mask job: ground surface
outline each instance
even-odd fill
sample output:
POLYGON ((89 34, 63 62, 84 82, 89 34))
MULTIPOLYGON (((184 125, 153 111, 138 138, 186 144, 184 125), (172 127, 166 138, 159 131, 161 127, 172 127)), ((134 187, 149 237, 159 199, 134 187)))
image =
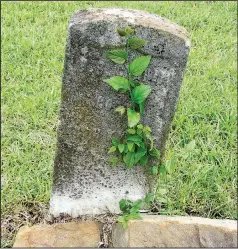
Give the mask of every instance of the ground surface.
POLYGON ((2 246, 11 246, 13 237, 19 226, 29 221, 38 222, 45 211, 45 205, 49 202, 52 174, 52 168, 55 150, 57 124, 60 100, 61 80, 62 75, 67 24, 72 13, 81 8, 96 7, 119 7, 146 10, 163 16, 185 27, 190 34, 192 45, 177 111, 175 116, 167 145, 166 159, 171 168, 175 168, 174 172, 167 176, 167 195, 163 194, 165 179, 161 179, 158 195, 159 200, 161 195, 167 199, 171 213, 180 215, 191 214, 213 218, 225 218, 236 219, 236 197, 237 179, 236 156, 236 133, 237 105, 236 98, 237 60, 236 49, 237 39, 236 35, 237 3, 232 2, 90 2, 2 2, 1 30, 2 40, 2 72, 1 76, 2 84, 2 190, 1 198, 2 218, 2 246))

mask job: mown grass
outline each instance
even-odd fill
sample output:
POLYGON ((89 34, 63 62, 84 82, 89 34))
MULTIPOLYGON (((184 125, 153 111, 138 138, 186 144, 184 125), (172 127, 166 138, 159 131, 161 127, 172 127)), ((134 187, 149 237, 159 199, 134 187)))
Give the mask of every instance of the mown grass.
MULTIPOLYGON (((26 208, 29 203, 45 203, 49 201, 52 177, 52 168, 55 152, 56 136, 60 99, 61 81, 65 48, 67 25, 71 14, 79 9, 93 7, 119 7, 146 10, 165 17, 185 27, 190 34, 192 46, 178 105, 167 145, 166 158, 168 162, 175 165, 175 171, 168 176, 168 189, 169 209, 178 214, 193 214, 205 217, 237 219, 237 211, 236 123, 237 117, 236 87, 237 73, 236 28, 237 16, 237 2, 105 2, 101 1, 69 2, 9 2, 1 2, 2 12, 1 20, 2 48, 2 75, 2 193, 1 198, 2 215, 13 215, 26 208)), ((10 246, 11 241, 4 244, 10 246)), ((166 180, 161 178, 162 183, 166 180)))

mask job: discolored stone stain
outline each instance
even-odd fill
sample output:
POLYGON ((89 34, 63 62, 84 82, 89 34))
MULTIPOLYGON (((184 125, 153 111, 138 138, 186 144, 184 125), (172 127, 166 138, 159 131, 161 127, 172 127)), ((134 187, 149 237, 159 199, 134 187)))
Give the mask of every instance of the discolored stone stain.
POLYGON ((67 40, 61 100, 60 123, 57 136, 58 136, 57 150, 54 167, 53 186, 51 198, 51 211, 56 217, 61 211, 76 216, 81 214, 104 213, 108 211, 119 212, 118 201, 126 196, 128 199, 135 200, 141 198, 154 187, 154 180, 146 174, 144 168, 138 166, 127 170, 123 164, 113 168, 108 163, 109 157, 107 153, 110 146, 112 137, 121 138, 127 127, 127 117, 118 115, 115 111, 116 107, 121 105, 129 107, 129 99, 128 95, 116 93, 108 84, 102 81, 115 75, 126 76, 125 66, 115 64, 106 58, 105 52, 111 49, 118 49, 123 48, 124 40, 115 32, 118 27, 124 28, 128 25, 135 29, 137 36, 148 41, 144 48, 131 53, 129 57, 130 61, 139 56, 147 54, 152 56, 149 68, 138 80, 145 82, 151 86, 152 90, 145 106, 145 114, 142 119, 143 123, 151 126, 156 140, 156 144, 163 153, 165 142, 174 114, 189 50, 186 31, 181 27, 161 17, 141 11, 117 9, 93 9, 86 11, 77 11, 70 20, 67 40))

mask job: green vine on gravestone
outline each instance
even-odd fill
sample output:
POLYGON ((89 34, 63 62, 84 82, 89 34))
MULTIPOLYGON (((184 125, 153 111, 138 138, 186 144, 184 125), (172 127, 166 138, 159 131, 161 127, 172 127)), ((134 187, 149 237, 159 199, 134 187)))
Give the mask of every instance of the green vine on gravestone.
MULTIPOLYGON (((129 59, 129 54, 131 50, 137 50, 142 48, 148 41, 135 37, 135 30, 128 26, 124 29, 118 29, 117 31, 121 37, 125 37, 125 49, 121 50, 115 50, 107 51, 106 54, 107 58, 117 64, 124 64, 126 67, 127 77, 118 76, 114 76, 109 79, 103 80, 115 90, 121 93, 127 94, 130 100, 130 107, 118 106, 115 111, 123 115, 127 114, 128 126, 125 136, 121 138, 112 138, 112 146, 107 153, 115 153, 117 156, 110 159, 111 166, 116 166, 119 162, 123 162, 127 168, 131 168, 136 165, 140 165, 147 168, 147 172, 156 176, 160 171, 161 173, 165 171, 165 166, 159 166, 160 160, 160 152, 154 144, 154 139, 151 128, 148 126, 144 126, 141 122, 141 118, 144 113, 144 108, 146 100, 151 92, 151 87, 138 79, 138 77, 142 75, 148 67, 152 57, 148 55, 136 58, 130 62, 129 59), (156 163, 152 166, 149 166, 151 160, 156 163)), ((120 200, 120 208, 123 213, 123 217, 119 217, 119 221, 125 228, 128 220, 140 218, 139 211, 142 206, 142 200, 138 200, 134 203, 128 200, 120 200)), ((150 194, 148 193, 144 201, 148 204, 151 200, 150 194)))

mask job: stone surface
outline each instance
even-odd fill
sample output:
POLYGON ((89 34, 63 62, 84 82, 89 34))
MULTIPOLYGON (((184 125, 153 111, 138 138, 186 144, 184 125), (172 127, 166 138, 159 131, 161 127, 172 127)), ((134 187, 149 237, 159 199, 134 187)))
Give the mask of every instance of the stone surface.
POLYGON ((124 28, 128 25, 135 29, 137 36, 148 41, 144 48, 131 54, 130 60, 140 55, 148 54, 152 56, 150 66, 139 79, 153 87, 145 107, 145 114, 142 120, 145 125, 151 126, 158 148, 163 151, 177 102, 189 51, 189 42, 185 29, 159 16, 142 11, 118 9, 92 9, 88 10, 80 10, 73 15, 69 23, 66 50, 61 102, 60 123, 58 130, 58 142, 54 168, 53 187, 51 198, 50 211, 55 217, 62 213, 66 213, 74 217, 86 214, 97 214, 109 212, 119 213, 119 200, 126 197, 132 200, 142 198, 153 187, 142 167, 133 168, 129 170, 122 165, 113 168, 109 165, 107 152, 111 144, 112 136, 120 138, 127 127, 126 117, 122 117, 115 112, 115 108, 120 105, 128 105, 129 101, 125 95, 117 93, 102 80, 115 75, 126 76, 124 65, 117 65, 106 58, 105 52, 113 48, 121 48, 125 41, 116 32, 117 27, 124 28))
POLYGON ((36 225, 31 227, 25 226, 20 229, 18 233, 13 247, 98 247, 98 243, 100 242, 100 227, 99 223, 89 221, 85 222, 81 222, 75 223, 77 222, 67 223, 60 223, 52 225, 36 225))
POLYGON ((186 247, 237 247, 237 221, 229 220, 219 220, 196 217, 165 216, 151 215, 143 215, 143 220, 133 220, 129 222, 128 229, 124 230, 119 223, 113 224, 112 238, 113 246, 116 247, 186 247))

